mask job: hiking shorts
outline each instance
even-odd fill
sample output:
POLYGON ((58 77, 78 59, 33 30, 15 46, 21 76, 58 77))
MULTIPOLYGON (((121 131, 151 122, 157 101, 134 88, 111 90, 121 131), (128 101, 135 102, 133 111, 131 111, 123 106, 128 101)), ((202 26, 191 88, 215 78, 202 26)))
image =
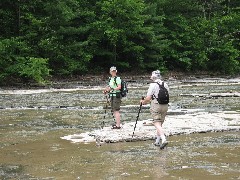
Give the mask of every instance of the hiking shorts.
POLYGON ((111 108, 113 112, 115 111, 119 111, 120 109, 121 102, 121 98, 117 98, 116 96, 111 96, 113 97, 110 97, 111 104, 111 108))
POLYGON ((163 123, 165 121, 165 117, 167 113, 168 109, 168 104, 158 104, 156 101, 152 100, 151 103, 150 110, 153 120, 153 122, 159 122, 163 123))

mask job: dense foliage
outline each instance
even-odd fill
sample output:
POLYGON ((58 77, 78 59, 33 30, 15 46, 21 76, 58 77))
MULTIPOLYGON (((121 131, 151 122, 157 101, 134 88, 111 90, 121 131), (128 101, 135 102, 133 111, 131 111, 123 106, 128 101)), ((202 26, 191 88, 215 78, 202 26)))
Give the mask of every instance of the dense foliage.
POLYGON ((116 65, 121 71, 136 71, 141 72, 155 69, 189 71, 213 71, 228 74, 237 74, 240 69, 240 12, 240 0, 234 0, 118 0, 17 0, 13 1, 0 0, 0 82, 19 79, 26 81, 33 80, 40 83, 44 83, 45 79, 50 76, 66 76, 105 71, 112 65, 116 65))

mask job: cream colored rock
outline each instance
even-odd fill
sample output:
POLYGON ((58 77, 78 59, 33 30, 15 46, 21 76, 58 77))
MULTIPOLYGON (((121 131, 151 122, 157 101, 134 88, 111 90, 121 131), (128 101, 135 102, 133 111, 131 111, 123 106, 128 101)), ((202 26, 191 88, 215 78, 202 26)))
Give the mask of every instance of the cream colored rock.
MULTIPOLYGON (((163 125, 166 135, 169 136, 183 134, 199 133, 208 132, 226 131, 233 130, 240 130, 240 113, 236 111, 222 111, 214 113, 203 112, 199 112, 187 114, 177 115, 168 115, 164 124, 163 125)), ((123 124, 121 129, 111 129, 111 127, 105 127, 101 129, 97 129, 93 131, 79 134, 69 135, 62 137, 62 139, 70 140, 74 143, 81 143, 96 142, 98 145, 102 143, 110 143, 123 142, 136 141, 151 140, 155 139, 156 131, 153 125, 151 120, 146 120, 142 121, 138 121, 133 137, 132 138, 135 122, 132 122, 123 124)))

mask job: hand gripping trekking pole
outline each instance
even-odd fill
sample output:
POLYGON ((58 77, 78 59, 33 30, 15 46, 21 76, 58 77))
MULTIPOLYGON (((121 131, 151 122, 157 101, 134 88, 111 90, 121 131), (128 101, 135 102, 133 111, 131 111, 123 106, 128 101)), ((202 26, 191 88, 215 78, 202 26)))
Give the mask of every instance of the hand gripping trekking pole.
MULTIPOLYGON (((132 136, 132 138, 133 138, 136 127, 139 116, 142 106, 142 103, 140 103, 140 105, 138 113, 135 124, 134 129, 132 136)), ((142 97, 142 100, 144 100, 144 97, 142 97)))

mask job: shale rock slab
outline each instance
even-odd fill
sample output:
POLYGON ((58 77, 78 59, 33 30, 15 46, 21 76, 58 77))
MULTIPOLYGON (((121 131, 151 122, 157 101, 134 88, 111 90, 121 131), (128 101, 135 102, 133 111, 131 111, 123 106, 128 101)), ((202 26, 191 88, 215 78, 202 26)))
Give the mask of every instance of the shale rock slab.
MULTIPOLYGON (((219 112, 212 113, 204 112, 198 112, 189 114, 173 115, 167 115, 165 123, 164 121, 163 127, 167 136, 196 133, 216 132, 221 131, 232 131, 230 130, 239 131, 240 129, 240 112, 236 111, 223 111, 219 112)), ((69 140, 74 143, 83 143, 96 142, 97 144, 104 143, 112 143, 121 142, 138 141, 151 140, 155 139, 156 134, 156 130, 153 125, 152 120, 144 120, 142 121, 138 121, 133 136, 134 125, 135 127, 135 122, 131 122, 123 124, 121 129, 111 129, 111 127, 105 127, 97 129, 93 131, 79 134, 67 135, 60 138, 67 140, 69 140)))

